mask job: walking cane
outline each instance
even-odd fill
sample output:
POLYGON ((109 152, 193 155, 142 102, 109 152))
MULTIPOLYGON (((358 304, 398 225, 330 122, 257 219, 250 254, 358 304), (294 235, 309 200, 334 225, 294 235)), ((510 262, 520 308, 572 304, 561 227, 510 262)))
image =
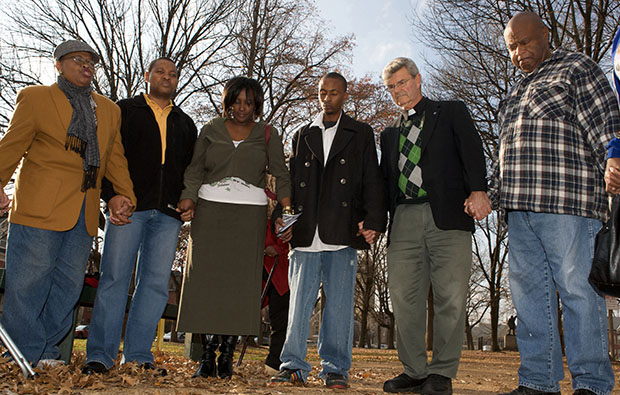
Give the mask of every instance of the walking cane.
MULTIPOLYGON (((262 291, 261 298, 261 306, 263 305, 266 295, 268 289, 271 281, 272 276, 276 267, 278 260, 278 254, 275 257, 274 263, 268 276, 265 286, 262 291)), ((247 335, 244 340, 242 349, 237 363, 237 367, 241 367, 240 366, 244 357, 245 352, 246 352, 250 336, 251 335, 247 335)))
POLYGON ((21 369, 25 377, 27 378, 30 376, 36 376, 36 374, 29 363, 25 358, 8 334, 2 324, 0 324, 0 339, 11 355, 17 364, 21 369))

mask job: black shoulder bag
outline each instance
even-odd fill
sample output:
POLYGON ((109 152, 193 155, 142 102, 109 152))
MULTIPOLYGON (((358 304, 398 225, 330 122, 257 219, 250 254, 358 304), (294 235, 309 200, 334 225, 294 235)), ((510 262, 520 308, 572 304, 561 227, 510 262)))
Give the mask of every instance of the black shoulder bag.
POLYGON ((616 297, 620 297, 620 196, 613 196, 612 202, 612 206, 610 218, 598 233, 596 237, 594 255, 591 269, 588 280, 593 287, 598 293, 616 297))

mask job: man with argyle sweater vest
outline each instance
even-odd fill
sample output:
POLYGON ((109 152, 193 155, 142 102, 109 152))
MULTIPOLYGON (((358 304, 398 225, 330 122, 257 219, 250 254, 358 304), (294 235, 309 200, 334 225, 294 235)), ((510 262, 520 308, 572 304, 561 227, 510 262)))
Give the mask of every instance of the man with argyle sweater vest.
POLYGON ((386 195, 390 216, 390 228, 387 258, 389 288, 397 325, 399 359, 404 365, 404 373, 386 382, 383 390, 387 392, 413 392, 423 394, 452 394, 451 378, 456 377, 464 328, 465 306, 472 256, 471 249, 474 226, 473 218, 480 220, 490 213, 490 204, 485 192, 487 188, 485 163, 481 140, 464 103, 457 101, 433 101, 421 96, 421 77, 414 62, 407 58, 396 58, 383 69, 382 77, 396 104, 402 109, 402 113, 394 123, 383 131, 381 137, 382 158, 381 167, 385 179, 386 195), (426 304, 430 286, 433 292, 434 310, 433 356, 431 362, 427 361, 425 338, 426 304))

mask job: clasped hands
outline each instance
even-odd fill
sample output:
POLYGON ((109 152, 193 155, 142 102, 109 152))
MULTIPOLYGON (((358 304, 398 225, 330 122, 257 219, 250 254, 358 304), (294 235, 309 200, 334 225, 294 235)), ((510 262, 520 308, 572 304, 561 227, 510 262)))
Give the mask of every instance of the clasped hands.
POLYGON ((194 217, 194 210, 195 206, 192 199, 184 199, 178 202, 176 210, 180 215, 181 220, 185 222, 191 221, 194 217))
POLYGON ((485 218, 491 211, 491 204, 489 199, 485 191, 473 191, 468 198, 464 201, 464 212, 468 215, 479 221, 485 218))
POLYGON ((130 217, 135 209, 135 207, 129 198, 123 195, 116 195, 108 201, 109 219, 111 224, 119 226, 131 223, 130 217))

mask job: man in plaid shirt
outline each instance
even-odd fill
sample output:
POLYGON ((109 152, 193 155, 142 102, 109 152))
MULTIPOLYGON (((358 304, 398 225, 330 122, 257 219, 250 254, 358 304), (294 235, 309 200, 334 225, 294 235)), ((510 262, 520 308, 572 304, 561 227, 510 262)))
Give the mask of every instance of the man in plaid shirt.
POLYGON ((575 394, 609 394, 614 386, 614 378, 607 353, 608 349, 604 298, 598 296, 587 281, 592 261, 595 236, 606 217, 607 203, 603 173, 605 166, 606 146, 620 129, 620 112, 609 82, 597 64, 583 54, 559 50, 551 52, 548 39, 548 30, 537 15, 525 11, 514 16, 505 28, 504 36, 513 64, 525 73, 500 103, 498 112, 500 131, 499 154, 490 190, 491 199, 507 212, 509 228, 509 260, 511 293, 518 315, 517 338, 521 359, 518 388, 508 394, 560 394, 559 382, 564 376, 558 321, 557 290, 562 301, 566 355, 575 394))

